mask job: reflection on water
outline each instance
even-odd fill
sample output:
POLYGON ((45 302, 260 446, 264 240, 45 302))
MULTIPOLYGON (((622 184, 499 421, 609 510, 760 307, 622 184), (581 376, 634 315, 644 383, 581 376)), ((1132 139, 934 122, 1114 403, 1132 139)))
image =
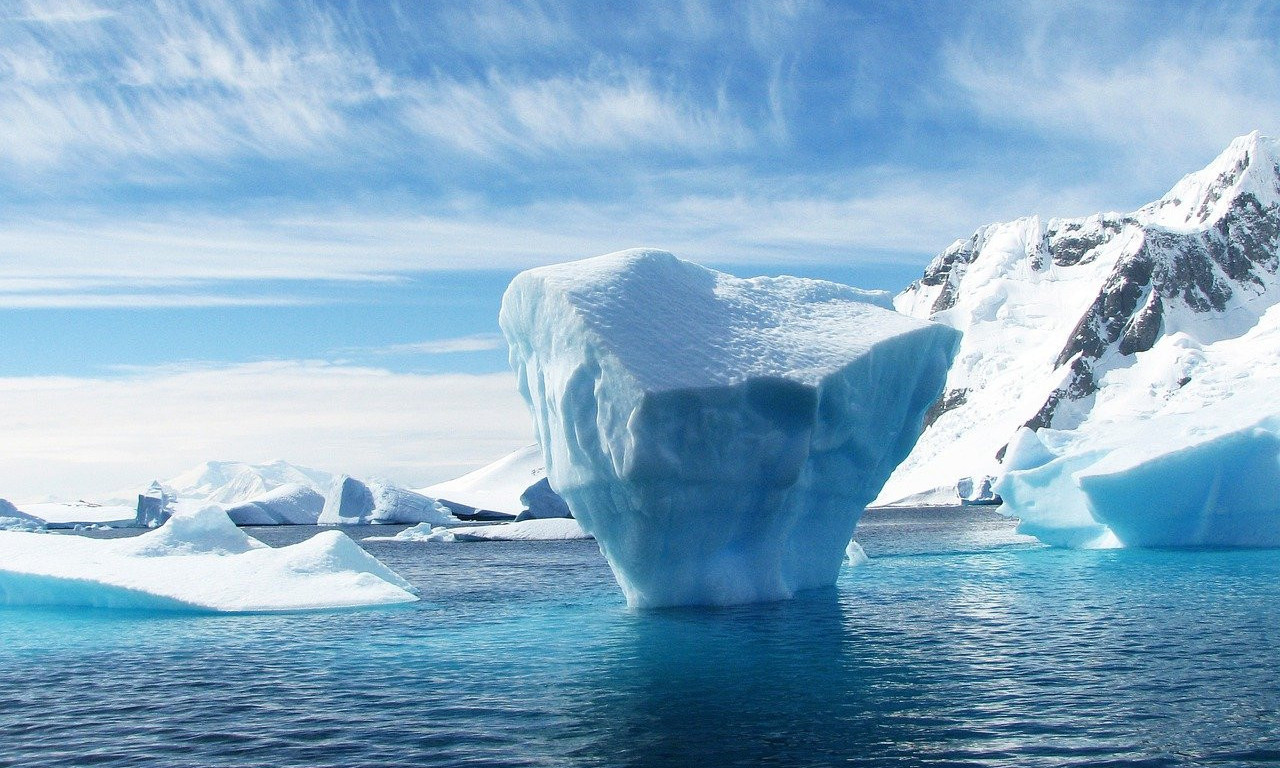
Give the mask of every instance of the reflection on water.
MULTIPOLYGON (((401 609, 284 616, 175 616, 83 610, 3 610, 0 620, 0 765, 304 766, 483 765, 710 766, 735 765, 1239 765, 1280 760, 1280 559, 1274 551, 1222 552, 1063 551, 1044 548, 1013 535, 1010 522, 978 510, 872 512, 858 530, 871 564, 844 572, 837 587, 785 603, 710 610, 629 611, 592 542, 431 545, 390 542, 365 545, 421 588, 424 602, 401 609)), ((298 540, 312 529, 260 530, 274 544, 298 540)))

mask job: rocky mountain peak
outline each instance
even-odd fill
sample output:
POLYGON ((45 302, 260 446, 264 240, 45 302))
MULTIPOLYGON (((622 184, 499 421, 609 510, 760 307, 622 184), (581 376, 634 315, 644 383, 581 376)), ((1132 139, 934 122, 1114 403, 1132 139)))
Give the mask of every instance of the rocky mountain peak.
POLYGON ((1246 196, 1252 196, 1252 203, 1264 208, 1280 205, 1280 142, 1255 132, 1234 139, 1216 159, 1203 169, 1185 176, 1163 197, 1137 211, 1134 216, 1145 223, 1176 230, 1185 230, 1207 226, 1222 218, 1232 206, 1246 196))

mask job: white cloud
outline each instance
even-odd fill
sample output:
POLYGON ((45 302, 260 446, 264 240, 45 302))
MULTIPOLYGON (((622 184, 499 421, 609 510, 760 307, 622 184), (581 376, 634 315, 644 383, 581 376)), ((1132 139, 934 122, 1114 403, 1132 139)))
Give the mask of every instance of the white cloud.
POLYGON ((5 424, 5 449, 0 456, 0 497, 17 498, 90 496, 173 475, 206 459, 264 461, 277 458, 332 471, 384 477, 414 486, 445 479, 483 464, 532 441, 531 422, 511 374, 471 375, 416 375, 306 361, 277 361, 231 365, 196 365, 130 369, 125 375, 108 378, 27 377, 0 379, 0 423, 5 424))
POLYGON ((505 348, 505 342, 499 334, 475 334, 455 338, 439 339, 413 343, 395 344, 377 348, 371 351, 377 354, 388 355, 417 354, 429 355, 462 353, 495 350, 505 348))
POLYGON ((1149 176, 1164 168, 1176 173, 1192 171, 1214 157, 1233 138, 1259 128, 1265 132, 1280 129, 1280 42, 1257 31, 1267 26, 1250 24, 1249 4, 1233 5, 1228 26, 1189 11, 1183 27, 1168 18, 1155 25, 1150 18, 1125 19, 1119 8, 1103 5, 1089 8, 1083 16, 1053 3, 1038 3, 1023 16, 1011 15, 1026 22, 1012 43, 982 30, 949 47, 944 53, 945 73, 980 114, 994 123, 1014 123, 1056 136, 1094 141, 1106 148, 1119 177, 1131 172, 1149 176))
POLYGON ((879 169, 822 185, 834 190, 826 196, 781 195, 762 182, 759 190, 725 194, 710 192, 607 203, 550 201, 497 210, 463 207, 441 214, 316 207, 252 211, 234 218, 165 216, 130 221, 88 211, 70 211, 67 219, 0 218, 0 306, 129 305, 140 293, 152 305, 301 303, 289 293, 288 280, 380 281, 414 272, 443 269, 516 269, 586 257, 634 246, 663 247, 690 259, 722 263, 855 262, 865 254, 906 264, 919 263, 982 224, 1029 214, 1078 215, 1113 206, 1112 192, 1100 183, 1057 189, 1010 183, 1003 177, 949 174, 915 174, 893 169, 879 169), (217 281, 232 281, 242 289, 231 290, 217 281), (275 294, 259 283, 274 280, 275 294))
POLYGON ((641 70, 602 65, 580 75, 517 79, 492 71, 481 81, 444 80, 420 86, 407 112, 413 128, 468 153, 498 159, 515 156, 600 151, 733 152, 753 144, 752 133, 727 109, 701 105, 695 100, 670 89, 660 88, 641 70))

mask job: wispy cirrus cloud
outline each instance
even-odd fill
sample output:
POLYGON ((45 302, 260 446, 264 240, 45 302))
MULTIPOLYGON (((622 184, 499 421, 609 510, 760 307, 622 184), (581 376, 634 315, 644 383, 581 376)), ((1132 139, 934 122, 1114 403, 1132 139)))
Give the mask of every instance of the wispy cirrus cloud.
POLYGON ((411 343, 396 344, 365 350, 378 355, 433 355, 477 352, 496 350, 505 347, 505 342, 499 334, 485 333, 442 339, 437 339, 411 343))
POLYGON ((1224 6, 1189 3, 1174 16, 1155 24, 1146 5, 1034 3, 1006 7, 1008 28, 1015 30, 1010 39, 982 26, 943 49, 944 72, 983 119, 1017 125, 1059 140, 1083 140, 1108 148, 1119 173, 1151 175, 1165 168, 1176 174, 1191 171, 1215 155, 1234 137, 1255 130, 1280 131, 1280 43, 1274 35, 1275 10, 1272 4, 1243 2, 1224 6))

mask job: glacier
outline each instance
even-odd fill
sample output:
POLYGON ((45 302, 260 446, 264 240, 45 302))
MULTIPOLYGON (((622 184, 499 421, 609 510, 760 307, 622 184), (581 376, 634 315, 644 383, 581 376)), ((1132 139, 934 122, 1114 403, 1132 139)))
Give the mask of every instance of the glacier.
POLYGON ((942 398, 928 411, 925 430, 913 451, 888 480, 876 505, 932 501, 957 502, 957 480, 1002 475, 1008 444, 1021 427, 1071 432, 1090 421, 1112 420, 1118 430, 1142 430, 1142 418, 1178 390, 1221 364, 1242 375, 1249 369, 1205 351, 1248 333, 1280 298, 1280 142, 1255 133, 1237 138, 1205 168, 1185 176, 1161 198, 1130 213, 1104 212, 1081 218, 1027 218, 988 225, 943 251, 894 303, 901 312, 946 324, 965 333, 942 398))
POLYGON ((639 249, 523 272, 512 281, 503 298, 499 317, 521 393, 530 407, 551 486, 563 497, 584 530, 596 537, 630 606, 730 604, 791 598, 797 591, 834 584, 858 517, 915 442, 927 407, 938 398, 960 336, 955 330, 876 307, 867 293, 829 282, 788 277, 737 278, 678 259, 662 250, 639 249))
POLYGON ((0 604, 11 606, 68 606, 211 612, 266 612, 329 609, 398 604, 418 600, 411 585, 339 532, 327 530, 300 544, 271 549, 238 529, 220 508, 211 505, 194 510, 177 510, 163 526, 130 539, 95 539, 72 535, 0 532, 0 604))

